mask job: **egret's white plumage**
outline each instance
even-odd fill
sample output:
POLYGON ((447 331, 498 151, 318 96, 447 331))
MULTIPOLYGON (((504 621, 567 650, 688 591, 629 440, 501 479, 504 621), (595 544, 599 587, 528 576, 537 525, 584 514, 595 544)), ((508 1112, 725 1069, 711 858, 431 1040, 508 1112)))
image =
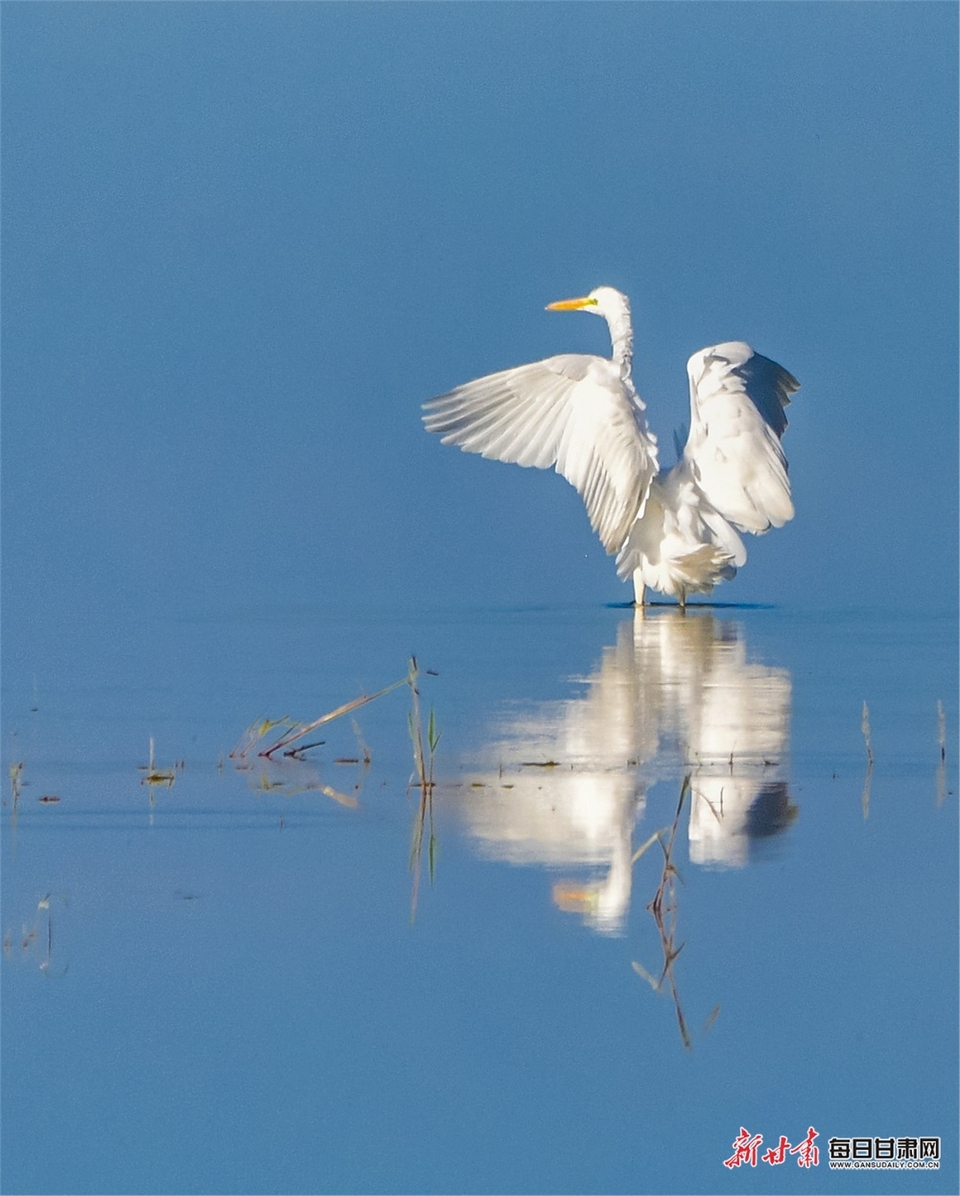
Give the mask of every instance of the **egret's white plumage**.
POLYGON ((684 601, 689 593, 708 592, 720 581, 732 577, 747 557, 738 532, 760 534, 793 518, 786 459, 779 442, 787 423, 784 408, 800 384, 784 369, 741 342, 727 342, 701 350, 688 361, 691 409, 690 431, 678 462, 669 470, 659 470, 656 437, 650 432, 631 375, 633 337, 628 298, 611 287, 598 287, 586 297, 549 304, 549 310, 589 310, 607 319, 613 347, 612 359, 566 353, 472 381, 424 404, 426 428, 461 448, 491 458, 539 468, 555 467, 582 495, 592 525, 608 552, 617 554, 618 571, 624 579, 633 575, 637 602, 643 602, 646 585, 684 601))

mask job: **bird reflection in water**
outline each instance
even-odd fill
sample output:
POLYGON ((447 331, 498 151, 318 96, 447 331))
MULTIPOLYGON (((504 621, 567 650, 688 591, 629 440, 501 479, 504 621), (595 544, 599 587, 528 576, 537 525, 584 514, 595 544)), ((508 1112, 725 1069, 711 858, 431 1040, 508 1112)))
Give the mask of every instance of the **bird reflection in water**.
POLYGON ((666 610, 636 614, 619 626, 616 645, 604 649, 597 671, 582 680, 583 696, 523 709, 502 719, 467 775, 460 808, 469 833, 487 857, 519 864, 543 864, 557 870, 590 869, 593 877, 581 883, 563 881, 554 886, 554 900, 564 910, 579 912, 595 931, 617 934, 624 930, 634 881, 634 831, 645 811, 647 792, 657 782, 686 783, 688 856, 693 864, 717 867, 743 867, 761 842, 782 833, 797 814, 788 794, 787 767, 791 685, 787 670, 749 661, 741 626, 710 612, 666 610))

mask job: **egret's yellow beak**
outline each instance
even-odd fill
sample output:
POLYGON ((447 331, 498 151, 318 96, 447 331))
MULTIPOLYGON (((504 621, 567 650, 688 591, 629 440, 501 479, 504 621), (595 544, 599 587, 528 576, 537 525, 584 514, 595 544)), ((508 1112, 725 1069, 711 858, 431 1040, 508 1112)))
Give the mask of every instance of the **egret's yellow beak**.
POLYGON ((597 306, 597 299, 589 296, 585 297, 575 298, 552 302, 546 306, 546 310, 557 311, 578 310, 588 306, 597 306))

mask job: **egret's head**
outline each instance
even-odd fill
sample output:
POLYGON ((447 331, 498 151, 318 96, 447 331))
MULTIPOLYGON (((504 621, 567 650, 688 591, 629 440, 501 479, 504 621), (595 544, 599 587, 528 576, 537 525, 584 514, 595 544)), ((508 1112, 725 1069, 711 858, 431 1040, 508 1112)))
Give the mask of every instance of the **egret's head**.
POLYGON ((612 321, 625 313, 629 314, 629 303, 626 295, 609 286, 600 286, 591 291, 587 296, 554 302, 547 305, 547 311, 583 310, 591 312, 612 321))

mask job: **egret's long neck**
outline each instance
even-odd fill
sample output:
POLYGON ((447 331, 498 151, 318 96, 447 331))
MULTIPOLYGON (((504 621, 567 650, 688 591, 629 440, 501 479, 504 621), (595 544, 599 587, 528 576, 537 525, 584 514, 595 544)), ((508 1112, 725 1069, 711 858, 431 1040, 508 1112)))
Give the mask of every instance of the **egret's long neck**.
POLYGON ((633 332, 629 305, 624 297, 623 303, 615 310, 608 313, 607 317, 611 338, 613 351, 612 356, 614 361, 621 367, 621 371, 624 376, 629 374, 632 362, 633 342, 633 332))

